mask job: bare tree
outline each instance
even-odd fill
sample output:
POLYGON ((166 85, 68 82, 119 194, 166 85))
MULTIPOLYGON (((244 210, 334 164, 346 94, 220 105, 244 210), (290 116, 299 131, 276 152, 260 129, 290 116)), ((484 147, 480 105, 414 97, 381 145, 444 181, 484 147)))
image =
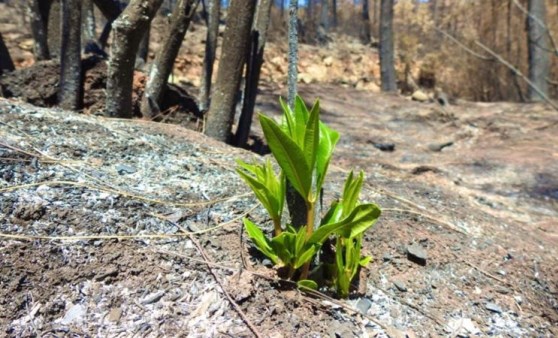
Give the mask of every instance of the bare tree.
POLYGON ((96 40, 96 25, 94 11, 94 5, 92 0, 82 0, 82 43, 92 42, 96 40))
POLYGON ((260 0, 254 21, 252 33, 250 52, 247 62, 246 76, 243 105, 238 127, 235 137, 235 145, 241 147, 245 145, 248 139, 256 100, 257 92, 261 69, 264 59, 264 51, 270 19, 270 15, 272 0, 260 0))
POLYGON ((538 91, 529 86, 528 92, 528 99, 532 101, 542 101, 544 96, 548 96, 548 86, 546 78, 549 73, 550 65, 550 54, 549 56, 550 45, 546 29, 546 11, 545 0, 529 0, 528 5, 529 16, 527 18, 528 44, 529 79, 538 89, 538 91), (539 94, 542 92, 544 95, 539 94))
POLYGON ((337 16, 337 0, 332 0, 332 10, 333 18, 332 16, 333 23, 332 21, 333 27, 337 27, 338 23, 337 16))
POLYGON ((60 55, 61 43, 61 22, 62 18, 61 7, 61 0, 42 0, 45 1, 50 1, 50 6, 48 12, 47 28, 48 48, 50 54, 50 58, 58 59, 60 55))
POLYGON ((381 83, 381 87, 382 91, 389 92, 397 90, 396 81, 396 76, 394 64, 394 51, 393 28, 393 14, 394 0, 381 0, 380 27, 380 61, 381 83))
POLYGON ((47 28, 46 24, 48 19, 48 14, 50 7, 50 1, 30 0, 28 3, 28 7, 31 25, 31 30, 34 42, 34 53, 36 60, 46 60, 50 58, 47 36, 47 28))
POLYGON ((119 0, 93 0, 96 7, 100 10, 103 15, 107 20, 106 24, 99 39, 100 46, 104 49, 106 46, 110 33, 112 29, 112 23, 119 17, 122 12, 122 6, 119 0))
POLYGON ((211 84, 216 51, 219 26, 220 0, 209 0, 208 6, 209 8, 206 39, 205 44, 205 50, 204 59, 201 78, 199 100, 199 109, 203 111, 207 110, 209 106, 209 100, 211 88, 211 84))
POLYGON ((317 34, 316 38, 319 44, 326 44, 329 40, 328 36, 329 28, 329 0, 322 0, 321 5, 320 19, 317 30, 317 34))
POLYGON ((15 68, 8 49, 7 48, 5 44, 1 34, 0 35, 0 75, 7 71, 13 71, 15 68))
POLYGON ((208 114, 205 130, 206 134, 216 139, 227 143, 230 139, 232 123, 233 123, 237 94, 240 84, 247 51, 249 47, 250 34, 254 12, 257 0, 230 0, 227 18, 227 25, 224 34, 222 50, 216 82, 208 114))
POLYGON ((128 118, 132 118, 132 87, 135 57, 141 40, 149 26, 151 21, 163 0, 132 0, 118 18, 114 21, 112 26, 113 32, 113 40, 110 60, 108 68, 105 113, 110 116, 128 118))
POLYGON ((140 43, 136 57, 136 68, 140 69, 142 67, 146 64, 148 57, 149 48, 150 36, 151 27, 149 26, 141 40, 140 43))
POLYGON ((61 61, 60 81, 58 97, 59 105, 65 109, 76 110, 81 108, 82 95, 81 82, 81 0, 62 0, 62 14, 61 61))
POLYGON ((141 109, 143 116, 152 117, 158 112, 162 97, 166 88, 168 79, 171 73, 177 56, 192 18, 195 13, 199 0, 179 0, 172 13, 170 21, 170 27, 162 45, 157 53, 150 70, 147 83, 141 105, 141 109))
POLYGON ((362 24, 361 39, 364 44, 369 44, 371 41, 371 29, 370 25, 369 6, 369 0, 362 0, 362 24))
POLYGON ((287 78, 288 96, 288 104, 290 107, 294 107, 294 103, 297 90, 298 68, 297 70, 298 60, 298 4, 297 0, 290 0, 289 9, 288 41, 288 74, 287 78))

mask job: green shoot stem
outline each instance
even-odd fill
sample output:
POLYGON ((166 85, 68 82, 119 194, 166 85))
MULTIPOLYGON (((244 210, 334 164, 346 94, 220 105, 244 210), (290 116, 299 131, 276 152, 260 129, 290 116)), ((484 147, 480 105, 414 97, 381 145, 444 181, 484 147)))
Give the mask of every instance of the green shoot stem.
MULTIPOLYGON (((311 236, 313 232, 314 228, 314 224, 315 210, 316 203, 311 201, 307 201, 307 222, 306 226, 307 234, 306 240, 308 240, 311 236)), ((303 265, 300 279, 304 280, 308 278, 309 270, 311 261, 308 261, 303 265)))
POLYGON ((279 218, 273 218, 274 230, 274 234, 275 236, 279 236, 282 232, 281 225, 281 219, 279 218))

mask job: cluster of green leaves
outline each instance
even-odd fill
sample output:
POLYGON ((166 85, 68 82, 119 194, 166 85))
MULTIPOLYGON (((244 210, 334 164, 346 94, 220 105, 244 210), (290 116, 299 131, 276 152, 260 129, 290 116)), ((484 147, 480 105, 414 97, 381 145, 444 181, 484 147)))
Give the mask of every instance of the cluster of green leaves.
POLYGON ((260 114, 260 121, 267 143, 280 168, 279 174, 275 172, 269 160, 262 164, 249 164, 239 161, 238 172, 254 192, 257 198, 268 212, 274 224, 274 237, 267 237, 260 227, 248 219, 243 220, 249 236, 259 250, 269 258, 275 265, 287 268, 289 278, 296 278, 302 287, 318 288, 317 282, 308 279, 310 265, 326 240, 330 238, 335 238, 335 264, 327 271, 332 271, 330 279, 341 297, 348 296, 351 282, 360 266, 364 266, 370 261, 371 257, 361 257, 361 250, 363 233, 372 226, 380 215, 380 209, 374 204, 359 202, 359 195, 364 179, 362 171, 356 179, 351 171, 345 183, 342 199, 333 203, 321 221, 317 222, 316 208, 317 200, 323 185, 333 151, 340 135, 320 121, 320 109, 318 100, 309 111, 302 99, 297 96, 292 110, 281 100, 281 106, 284 114, 281 123, 260 114), (306 225, 296 228, 289 224, 281 224, 286 195, 287 180, 305 202, 307 212, 306 225))

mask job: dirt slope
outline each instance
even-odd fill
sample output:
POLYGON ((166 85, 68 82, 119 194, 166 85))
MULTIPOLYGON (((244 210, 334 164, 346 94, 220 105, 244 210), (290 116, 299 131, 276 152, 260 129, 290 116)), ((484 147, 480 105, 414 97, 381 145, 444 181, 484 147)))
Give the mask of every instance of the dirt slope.
MULTIPOLYGON (((485 334, 519 336, 554 336, 558 319, 557 225, 558 157, 556 126, 537 130, 556 120, 556 114, 537 105, 463 103, 443 109, 433 104, 420 104, 397 96, 373 94, 331 86, 304 86, 299 90, 306 99, 320 96, 326 122, 343 133, 326 189, 326 203, 338 196, 347 170, 355 166, 365 171, 368 183, 363 192, 365 198, 380 204, 384 211, 381 220, 366 237, 365 250, 375 257, 363 281, 365 294, 345 301, 356 313, 320 300, 314 300, 253 273, 274 277, 244 239, 241 247, 239 217, 247 212, 264 223, 264 215, 234 172, 234 158, 254 158, 258 156, 222 145, 181 127, 138 121, 112 120, 0 101, 0 232, 5 234, 0 243, 0 326, 7 336, 33 336, 45 334, 91 336, 252 336, 247 324, 234 309, 201 258, 196 242, 218 266, 212 270, 258 332, 272 337, 311 336, 383 336, 406 332, 408 336, 485 334), (426 265, 415 264, 407 252, 412 245, 426 252, 426 265), (95 236, 78 240, 43 239, 39 237, 95 236), (379 147, 393 143, 394 151, 380 151, 379 147), (192 237, 179 235, 182 229, 197 233, 192 237), (115 238, 104 235, 133 236, 115 238)), ((268 88, 260 98, 259 109, 277 115, 277 91, 268 88)))

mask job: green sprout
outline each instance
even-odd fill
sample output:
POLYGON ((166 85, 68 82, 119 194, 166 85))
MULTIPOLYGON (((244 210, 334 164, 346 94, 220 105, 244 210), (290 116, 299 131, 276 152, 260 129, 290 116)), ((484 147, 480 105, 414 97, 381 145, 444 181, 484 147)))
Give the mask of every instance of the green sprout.
POLYGON ((359 203, 359 195, 364 179, 362 171, 356 179, 351 171, 345 184, 342 199, 333 203, 327 213, 319 222, 316 208, 333 151, 340 135, 320 121, 320 109, 318 100, 309 111, 302 99, 297 96, 295 100, 294 111, 280 100, 284 115, 280 124, 268 117, 260 114, 260 122, 267 142, 274 157, 280 168, 279 174, 275 172, 269 160, 262 164, 249 164, 239 161, 237 171, 251 188, 259 201, 269 213, 274 225, 274 237, 266 236, 260 226, 245 218, 244 223, 249 236, 259 251, 268 257, 275 265, 287 268, 287 278, 297 280, 300 288, 318 289, 318 284, 309 278, 310 267, 325 241, 331 238, 335 239, 335 261, 332 275, 328 277, 341 297, 349 296, 350 284, 360 266, 365 266, 372 258, 360 256, 363 233, 373 225, 381 214, 380 209, 374 204, 359 203), (299 228, 281 222, 286 196, 286 186, 287 180, 302 197, 306 205, 306 224, 299 228))

